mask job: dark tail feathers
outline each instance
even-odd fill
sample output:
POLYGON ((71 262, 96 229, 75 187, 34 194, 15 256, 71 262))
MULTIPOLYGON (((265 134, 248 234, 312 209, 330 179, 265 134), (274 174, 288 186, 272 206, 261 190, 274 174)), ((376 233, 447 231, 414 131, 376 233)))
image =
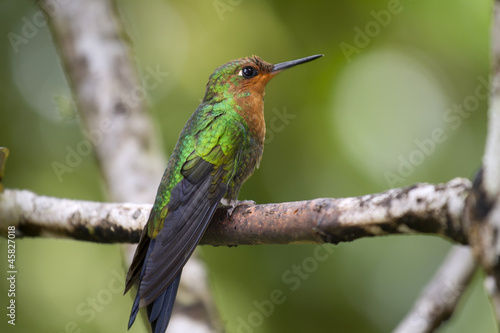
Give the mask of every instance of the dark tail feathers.
MULTIPOLYGON (((157 298, 147 306, 147 310, 148 318, 152 328, 152 333, 163 333, 165 332, 172 314, 173 307, 176 296, 178 290, 181 273, 179 273, 165 291, 157 298)), ((140 293, 138 291, 135 299, 133 305, 128 326, 129 330, 134 322, 139 310, 140 293)))

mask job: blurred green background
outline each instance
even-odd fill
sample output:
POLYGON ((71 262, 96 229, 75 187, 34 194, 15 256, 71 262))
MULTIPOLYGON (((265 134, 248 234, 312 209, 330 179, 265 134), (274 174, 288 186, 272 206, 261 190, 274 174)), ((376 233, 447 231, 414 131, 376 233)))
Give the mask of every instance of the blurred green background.
MULTIPOLYGON (((205 84, 213 69, 231 59, 255 54, 274 63, 324 52, 325 57, 281 74, 268 85, 266 98, 267 142, 261 167, 243 187, 239 197, 263 203, 362 195, 420 182, 445 182, 457 176, 472 178, 480 163, 485 139, 487 101, 484 96, 489 73, 489 27, 492 1, 439 0, 403 1, 332 1, 147 1, 119 0, 117 4, 141 78, 153 67, 170 74, 155 89, 148 91, 147 104, 161 134, 165 152, 170 153, 184 124, 203 96, 205 84), (439 142, 432 138, 435 131, 442 132, 439 142)), ((295 284, 288 282, 294 265, 310 264, 316 246, 301 245, 222 248, 202 247, 200 252, 208 267, 214 296, 228 332, 389 332, 403 318, 451 246, 447 240, 429 236, 368 238, 332 247, 332 253, 295 284), (269 314, 258 315, 256 304, 268 299, 275 288, 283 292, 284 301, 269 314), (242 320, 254 326, 242 328, 242 320)), ((68 146, 74 149, 83 138, 67 82, 47 27, 37 28, 24 44, 13 45, 8 36, 21 35, 38 11, 34 1, 8 0, 0 3, 0 146, 8 147, 11 152, 6 168, 5 185, 10 188, 27 189, 43 195, 99 201, 105 200, 94 156, 84 156, 82 163, 60 181, 51 166, 54 161, 64 163, 68 146)), ((2 311, 0 332, 125 332, 132 300, 130 295, 122 296, 123 276, 119 245, 102 245, 66 240, 42 238, 17 240, 17 324, 13 330, 2 311)), ((478 273, 451 320, 438 332, 495 332, 494 319, 482 285, 482 274, 478 273)), ((0 303, 4 310, 7 303, 5 271, 8 258, 0 258, 0 303)), ((147 332, 139 321, 130 332, 147 332)), ((6 241, 0 238, 0 253, 6 253, 6 241)))

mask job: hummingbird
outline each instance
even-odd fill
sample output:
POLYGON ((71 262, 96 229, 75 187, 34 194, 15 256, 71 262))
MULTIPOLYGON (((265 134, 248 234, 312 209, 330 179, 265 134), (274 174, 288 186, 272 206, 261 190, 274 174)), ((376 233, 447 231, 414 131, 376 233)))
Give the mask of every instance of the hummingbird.
POLYGON ((189 119, 181 132, 160 183, 154 204, 142 233, 126 278, 125 294, 138 281, 138 287, 128 325, 129 330, 135 320, 140 307, 147 307, 147 315, 153 333, 164 333, 169 323, 180 280, 182 269, 202 237, 222 198, 231 203, 236 200, 241 186, 259 166, 263 152, 265 135, 264 104, 265 86, 272 78, 285 69, 317 59, 324 55, 315 55, 273 65, 256 56, 242 58, 231 61, 217 68, 209 78, 203 100, 189 119))

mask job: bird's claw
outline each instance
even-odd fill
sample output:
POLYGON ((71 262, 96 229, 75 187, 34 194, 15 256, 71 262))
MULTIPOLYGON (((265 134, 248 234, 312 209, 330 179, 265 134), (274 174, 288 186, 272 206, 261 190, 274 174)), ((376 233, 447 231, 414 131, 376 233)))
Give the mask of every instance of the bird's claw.
POLYGON ((227 210, 227 216, 230 217, 233 213, 236 208, 240 206, 245 206, 256 205, 255 201, 251 200, 234 201, 230 201, 225 198, 223 198, 222 200, 221 198, 221 203, 227 210))

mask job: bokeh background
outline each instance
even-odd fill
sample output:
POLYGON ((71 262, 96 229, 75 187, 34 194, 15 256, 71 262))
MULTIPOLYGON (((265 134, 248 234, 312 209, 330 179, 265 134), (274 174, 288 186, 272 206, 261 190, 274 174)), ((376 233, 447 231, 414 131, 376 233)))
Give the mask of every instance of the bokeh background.
MULTIPOLYGON (((205 84, 213 69, 229 60, 254 54, 274 63, 319 53, 327 56, 281 74, 267 86, 266 113, 269 134, 261 167, 243 187, 239 197, 262 203, 301 200, 323 197, 357 196, 421 182, 445 182, 457 176, 472 178, 479 167, 485 141, 487 100, 485 83, 489 74, 489 31, 492 0, 350 1, 169 1, 153 0, 145 2, 118 0, 117 4, 141 78, 153 67, 170 74, 148 93, 147 103, 160 133, 165 151, 170 153, 185 122, 203 96, 205 84), (429 143, 435 130, 443 132, 440 142, 429 143)), ((332 253, 304 278, 290 271, 313 258, 315 245, 216 247, 203 246, 200 252, 208 267, 213 292, 227 332, 390 332, 405 315, 450 248, 448 240, 431 236, 395 236, 361 240, 332 247, 332 253), (259 321, 256 304, 269 299, 274 289, 282 290, 285 300, 259 321), (284 276, 298 278, 299 286, 294 291, 284 276), (242 328, 242 320, 254 326, 242 328)), ((27 189, 43 195, 99 201, 104 200, 99 172, 92 154, 83 157, 82 163, 58 180, 52 162, 64 163, 68 147, 75 149, 83 137, 68 85, 47 26, 39 28, 25 42, 14 47, 8 36, 21 35, 38 11, 35 1, 9 0, 0 2, 0 146, 8 147, 11 152, 6 168, 5 185, 10 188, 27 189)), ((132 300, 130 295, 122 296, 123 276, 119 245, 101 245, 74 241, 42 238, 17 240, 17 321, 14 329, 1 314, 0 332, 125 332, 132 300)), ((454 316, 439 332, 495 332, 494 319, 482 285, 483 274, 478 273, 463 297, 454 316)), ((7 307, 6 258, 0 258, 0 304, 7 307)), ((6 241, 0 238, 0 253, 6 254, 6 241)), ((139 322, 130 332, 146 332, 139 322)))

